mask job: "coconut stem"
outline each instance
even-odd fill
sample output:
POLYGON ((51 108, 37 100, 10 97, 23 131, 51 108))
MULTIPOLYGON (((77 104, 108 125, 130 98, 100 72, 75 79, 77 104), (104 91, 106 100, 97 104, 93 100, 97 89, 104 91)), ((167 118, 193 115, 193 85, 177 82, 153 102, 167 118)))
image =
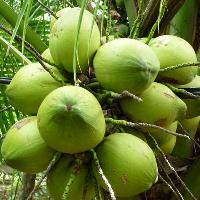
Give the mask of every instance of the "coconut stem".
POLYGON ((163 167, 163 163, 158 159, 157 160, 162 170, 169 181, 171 185, 172 188, 174 188, 176 198, 177 196, 178 198, 176 199, 179 199, 178 195, 179 197, 180 195, 181 200, 185 200, 184 199, 182 195, 178 189, 174 184, 170 177, 169 176, 164 166, 163 167))
MULTIPOLYGON (((160 174, 159 172, 158 176, 161 181, 166 184, 166 186, 170 187, 169 188, 173 193, 176 197, 178 200, 179 198, 179 197, 176 192, 170 184, 160 175, 160 174)), ((185 200, 183 198, 180 199, 185 200)))
POLYGON ((159 31, 159 26, 160 22, 162 19, 166 10, 168 2, 168 0, 161 0, 160 4, 159 13, 158 17, 156 21, 152 27, 150 31, 146 41, 145 43, 148 44, 152 38, 157 27, 158 27, 158 33, 159 31))
POLYGON ((12 108, 11 104, 10 106, 2 108, 1 110, 0 108, 0 113, 5 111, 11 108, 12 108))
POLYGON ((160 147, 159 146, 154 137, 150 134, 148 134, 150 138, 151 138, 154 143, 156 148, 161 154, 164 159, 165 162, 170 169, 174 174, 177 179, 188 193, 193 200, 197 200, 193 194, 191 192, 184 182, 179 176, 175 169, 171 164, 160 147))
POLYGON ((112 187, 104 174, 101 168, 96 152, 92 149, 89 151, 91 151, 93 158, 95 166, 97 170, 104 182, 108 188, 110 194, 111 200, 116 200, 116 198, 113 190, 112 187))
MULTIPOLYGON (((58 77, 53 73, 52 69, 51 69, 44 64, 43 60, 45 60, 46 63, 48 63, 50 62, 46 60, 41 57, 41 56, 33 46, 26 41, 24 41, 26 49, 35 57, 42 66, 56 81, 60 82, 64 85, 65 85, 64 81, 58 77)), ((10 35, 12 35, 12 32, 4 27, 1 23, 0 25, 0 29, 2 29, 2 30, 10 35)), ((15 37, 16 41, 21 43, 22 42, 22 38, 21 37, 16 35, 15 37)), ((51 64, 53 65, 52 62, 51 64)))
POLYGON ((21 198, 22 200, 26 200, 27 198, 30 194, 30 193, 34 187, 35 185, 36 174, 34 174, 24 173, 23 176, 22 181, 22 185, 23 185, 21 198))
POLYGON ((27 200, 31 200, 33 196, 36 191, 40 186, 43 181, 49 173, 49 172, 58 160, 60 158, 61 154, 60 152, 57 152, 55 153, 53 158, 48 166, 46 171, 40 180, 35 186, 28 197, 27 200))
POLYGON ((110 41, 109 40, 109 38, 111 27, 111 19, 110 8, 111 4, 110 6, 111 2, 111 0, 108 0, 107 2, 108 6, 107 4, 108 7, 107 12, 107 17, 106 32, 106 42, 110 41))
POLYGON ((182 68, 192 66, 200 66, 200 62, 190 62, 188 63, 178 64, 178 65, 166 67, 167 68, 163 68, 159 70, 161 72, 173 70, 182 68))
POLYGON ((139 3, 139 8, 138 12, 137 17, 135 20, 131 29, 129 37, 132 38, 137 38, 139 31, 140 26, 144 18, 144 13, 142 13, 144 4, 144 0, 140 0, 139 3))
POLYGON ((183 94, 185 97, 195 99, 199 99, 200 97, 199 95, 195 95, 189 92, 184 89, 177 88, 172 85, 168 83, 162 83, 165 85, 169 88, 174 92, 176 93, 183 94))
POLYGON ((169 134, 180 137, 184 137, 185 138, 190 139, 190 137, 186 135, 181 134, 171 131, 159 126, 153 124, 143 123, 137 123, 129 122, 125 120, 117 120, 110 118, 105 118, 105 120, 107 123, 111 123, 115 125, 126 126, 126 127, 137 128, 137 127, 142 128, 151 128, 159 130, 161 130, 166 133, 169 134))
POLYGON ((99 82, 92 82, 88 84, 87 83, 87 87, 91 88, 95 88, 100 86, 99 82))
POLYGON ((142 99, 131 93, 127 91, 123 91, 120 95, 120 93, 116 93, 111 91, 106 91, 106 94, 107 92, 110 96, 111 97, 115 99, 121 99, 127 97, 129 97, 139 102, 142 102, 142 99))
POLYGON ((122 99, 127 97, 131 98, 136 101, 141 102, 142 102, 142 99, 135 95, 127 91, 123 91, 122 93, 116 93, 112 91, 103 90, 103 92, 102 90, 103 94, 96 94, 97 98, 100 101, 98 102, 102 102, 109 98, 112 98, 117 100, 122 99))

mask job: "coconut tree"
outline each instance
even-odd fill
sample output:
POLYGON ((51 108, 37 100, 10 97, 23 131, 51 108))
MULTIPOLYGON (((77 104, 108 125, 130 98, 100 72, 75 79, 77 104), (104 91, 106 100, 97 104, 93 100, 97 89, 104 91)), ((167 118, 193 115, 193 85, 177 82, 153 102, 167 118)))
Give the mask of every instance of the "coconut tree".
MULTIPOLYGON (((67 101, 67 96, 62 104, 66 103, 66 111, 75 113, 77 123, 87 124, 87 133, 93 133, 93 127, 104 130, 99 123, 95 124, 92 120, 96 110, 103 110, 106 124, 106 134, 110 135, 95 149, 91 149, 83 154, 75 150, 75 154, 65 157, 57 151, 45 171, 36 176, 28 170, 13 170, 6 161, 5 153, 0 154, 1 162, 1 175, 2 181, 9 176, 11 188, 5 198, 16 199, 41 199, 43 194, 47 199, 48 195, 44 179, 48 177, 47 185, 50 195, 56 199, 56 195, 62 198, 79 198, 73 183, 77 184, 83 199, 122 199, 114 194, 123 194, 121 183, 126 184, 130 177, 135 177, 134 170, 128 175, 124 175, 116 186, 114 166, 111 172, 104 159, 108 162, 115 157, 108 154, 104 156, 101 150, 113 136, 110 134, 127 132, 140 138, 141 150, 146 143, 151 147, 152 167, 148 172, 151 176, 149 186, 145 187, 141 186, 144 171, 136 168, 140 158, 135 152, 129 153, 135 157, 131 162, 140 175, 138 181, 132 182, 133 185, 138 184, 133 190, 127 189, 131 195, 130 199, 198 199, 200 195, 199 156, 199 136, 198 127, 200 114, 198 110, 199 104, 199 88, 200 82, 197 75, 197 68, 200 64, 200 4, 198 0, 181 0, 177 1, 169 0, 106 0, 102 1, 98 0, 75 0, 51 1, 29 0, 25 1, 13 0, 0 0, 0 114, 0 123, 1 143, 7 140, 12 125, 16 123, 20 124, 22 119, 36 114, 40 103, 47 94, 58 87, 69 84, 83 87, 95 96, 103 109, 88 108, 91 101, 87 100, 88 106, 85 112, 86 121, 79 109, 74 111, 73 105, 67 101), (29 71, 30 65, 42 73, 46 72, 45 79, 52 88, 38 93, 31 93, 36 88, 31 83, 31 71, 28 76, 23 74, 24 64, 29 71), (68 24, 76 28, 65 33, 66 37, 60 43, 58 29, 65 31, 68 24), (174 52, 168 58, 166 49, 168 45, 174 52), (62 191, 56 190, 58 181, 62 181, 62 191), (63 165, 68 165, 71 163, 64 180, 65 169, 63 165), (70 8, 79 7, 79 12, 69 12, 70 8), (87 160, 92 160, 91 169, 86 167, 87 160), (85 22, 85 14, 88 10, 90 21, 85 22), (92 178, 85 175, 94 168, 92 178), (64 41, 68 48, 64 49, 59 46, 64 41), (121 66, 129 68, 125 74, 121 70, 121 66), (48 53, 43 53, 49 47, 52 58, 48 53), (118 64, 117 73, 113 70, 113 66, 118 64), (17 98, 24 102, 18 107, 17 98), (23 87, 16 86, 14 80, 20 83, 23 87), (157 113, 164 113, 160 118, 156 118, 157 113), (83 36, 83 26, 88 27, 83 36), (18 98, 21 91, 25 92, 22 97, 18 98), (93 48, 88 48, 87 44, 91 43, 93 48), (90 190, 90 181, 94 187, 90 190), (158 163, 155 165, 154 154, 158 163), (135 190, 139 192, 133 197, 135 190), (130 61, 133 72, 130 71, 130 61), (155 169, 158 165, 158 175, 155 169), (156 183, 155 176, 159 176, 156 183), (56 175, 59 171, 62 176, 56 175), (163 35, 175 35, 159 37, 163 35), (150 92, 156 90, 155 94, 150 92), (160 83, 151 83, 155 81, 160 83)), ((129 168, 126 158, 129 147, 129 141, 119 134, 118 137, 128 145, 124 147, 120 145, 116 147, 116 152, 123 157, 121 162, 115 159, 110 165, 129 168)), ((45 117, 51 109, 55 110, 61 105, 58 98, 58 105, 54 102, 49 102, 50 108, 43 112, 40 107, 38 127, 46 138, 46 128, 50 122, 45 117), (45 119, 45 126, 41 125, 45 119)), ((35 80, 35 84, 41 85, 46 83, 35 80)), ((59 119, 65 118, 63 114, 59 112, 59 119)), ((78 100, 82 96, 77 94, 74 99, 78 100)), ((57 139, 50 139, 49 146, 57 139)), ((80 100, 84 102, 85 92, 80 100)), ((66 150, 62 153, 74 153, 66 150)), ((13 147, 16 142, 11 140, 13 147)), ((71 123, 76 123, 68 117, 71 123)), ((69 138, 70 131, 66 131, 69 138)), ((65 127, 64 121, 61 127, 65 127)), ((78 124, 75 129, 79 130, 78 124)), ((80 140, 84 143, 84 138, 80 140)), ((26 168, 26 163, 22 168, 26 168)))

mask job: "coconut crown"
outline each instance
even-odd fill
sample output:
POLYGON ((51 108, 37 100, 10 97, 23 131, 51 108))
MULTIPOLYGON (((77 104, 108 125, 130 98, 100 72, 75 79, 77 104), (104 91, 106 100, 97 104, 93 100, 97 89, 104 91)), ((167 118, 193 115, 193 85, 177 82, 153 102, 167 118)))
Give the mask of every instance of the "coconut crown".
POLYGON ((7 164, 13 168, 23 172, 32 173, 37 173, 46 170, 55 152, 55 151, 46 145, 45 141, 41 137, 37 127, 37 117, 33 116, 32 117, 28 117, 21 120, 15 123, 8 131, 3 141, 1 148, 1 152, 4 159, 7 164))
POLYGON ((50 52, 49 48, 47 48, 42 54, 41 56, 45 59, 51 63, 54 63, 53 59, 50 52))

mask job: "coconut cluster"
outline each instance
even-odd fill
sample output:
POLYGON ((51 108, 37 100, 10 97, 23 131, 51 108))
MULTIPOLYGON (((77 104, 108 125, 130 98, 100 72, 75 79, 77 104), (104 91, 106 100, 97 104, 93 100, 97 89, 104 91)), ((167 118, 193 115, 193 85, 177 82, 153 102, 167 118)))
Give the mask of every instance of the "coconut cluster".
MULTIPOLYGON (((165 35, 152 39, 149 45, 145 44, 143 40, 138 40, 127 38, 118 38, 101 45, 100 31, 91 13, 84 10, 77 41, 76 35, 81 8, 65 8, 57 13, 58 19, 52 18, 50 29, 49 48, 42 55, 49 64, 45 63, 48 69, 48 73, 40 63, 34 63, 23 67, 16 73, 6 91, 11 104, 18 110, 27 115, 33 115, 19 121, 10 128, 6 135, 2 145, 1 151, 5 161, 8 165, 22 172, 37 173, 45 170, 50 165, 53 158, 60 151, 60 156, 50 170, 47 177, 47 187, 51 198, 60 200, 64 197, 73 200, 85 199, 89 200, 94 199, 96 192, 96 186, 100 184, 100 191, 105 190, 112 192, 118 197, 131 197, 146 191, 158 180, 158 170, 155 155, 159 153, 145 133, 150 134, 164 153, 169 154, 173 153, 173 149, 178 152, 176 145, 177 136, 166 134, 163 129, 176 132, 178 121, 187 124, 187 118, 195 118, 195 122, 190 123, 194 130, 199 121, 199 113, 196 107, 200 101, 195 99, 181 99, 168 87, 163 82, 171 83, 177 88, 199 87, 200 80, 197 74, 197 67, 193 66, 167 71, 159 70, 184 63, 196 62, 197 58, 193 49, 186 41, 178 37, 170 35, 165 35), (159 126, 161 129, 148 128, 144 131, 125 127, 117 127, 111 132, 106 124, 106 118, 109 114, 105 111, 111 109, 114 101, 121 113, 114 116, 115 118, 127 120, 138 123, 142 122, 159 126), (79 84, 82 86, 74 86, 72 80, 74 71, 85 76, 89 81, 79 84), (121 97, 117 100, 107 94, 114 94, 121 97), (77 49, 73 48, 78 40, 77 49), (93 83, 97 83, 95 87, 90 87, 93 83), (76 64, 74 69, 74 54, 76 64), (141 99, 134 98, 134 94, 141 99), (72 183, 68 189, 70 180, 72 183), (51 67, 50 63, 56 65, 51 67)), ((113 110, 111 117, 115 114, 113 110)))

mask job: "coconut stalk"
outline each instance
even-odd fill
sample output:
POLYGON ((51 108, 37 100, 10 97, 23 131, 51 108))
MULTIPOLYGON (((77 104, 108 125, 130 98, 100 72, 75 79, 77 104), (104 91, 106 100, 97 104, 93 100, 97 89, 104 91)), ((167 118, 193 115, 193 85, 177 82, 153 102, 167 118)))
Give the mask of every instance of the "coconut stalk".
POLYGON ((145 132, 149 132, 144 129, 148 128, 152 128, 156 130, 160 130, 167 134, 169 134, 180 137, 187 138, 189 140, 190 140, 190 136, 177 133, 164 128, 153 124, 143 123, 137 123, 129 122, 125 120, 117 120, 110 118, 105 118, 106 123, 110 123, 114 125, 124 126, 126 127, 135 128, 139 128, 144 130, 144 133, 145 132))
MULTIPOLYGON (((164 161, 169 168, 171 172, 175 175, 175 178, 179 181, 181 185, 184 189, 186 193, 190 198, 192 200, 197 200, 196 198, 188 187, 185 183, 180 177, 175 169, 171 164, 170 161, 169 161, 164 153, 158 145, 158 144, 153 136, 150 135, 152 134, 148 134, 148 137, 153 141, 154 145, 161 155, 164 161)), ((159 157, 158 160, 160 160, 159 157)))
MULTIPOLYGON (((25 173, 23 174, 22 183, 22 189, 21 200, 27 200, 28 197, 33 189, 35 185, 35 183, 36 175, 34 174, 25 173)), ((31 200, 33 198, 29 199, 31 200)))
POLYGON ((96 152, 92 149, 90 151, 93 157, 94 163, 97 170, 103 180, 105 184, 108 188, 110 195, 111 200, 116 200, 116 198, 113 190, 112 187, 104 174, 101 168, 96 152))
MULTIPOLYGON (((30 26, 27 26, 26 29, 26 39, 29 43, 33 45, 38 52, 41 53, 47 48, 46 44, 40 39, 39 35, 32 30, 30 26)), ((13 27, 15 27, 18 17, 18 16, 10 6, 2 0, 0 0, 0 13, 3 18, 13 27)), ((23 35, 24 23, 24 21, 22 20, 18 30, 18 34, 21 36, 23 35)))

